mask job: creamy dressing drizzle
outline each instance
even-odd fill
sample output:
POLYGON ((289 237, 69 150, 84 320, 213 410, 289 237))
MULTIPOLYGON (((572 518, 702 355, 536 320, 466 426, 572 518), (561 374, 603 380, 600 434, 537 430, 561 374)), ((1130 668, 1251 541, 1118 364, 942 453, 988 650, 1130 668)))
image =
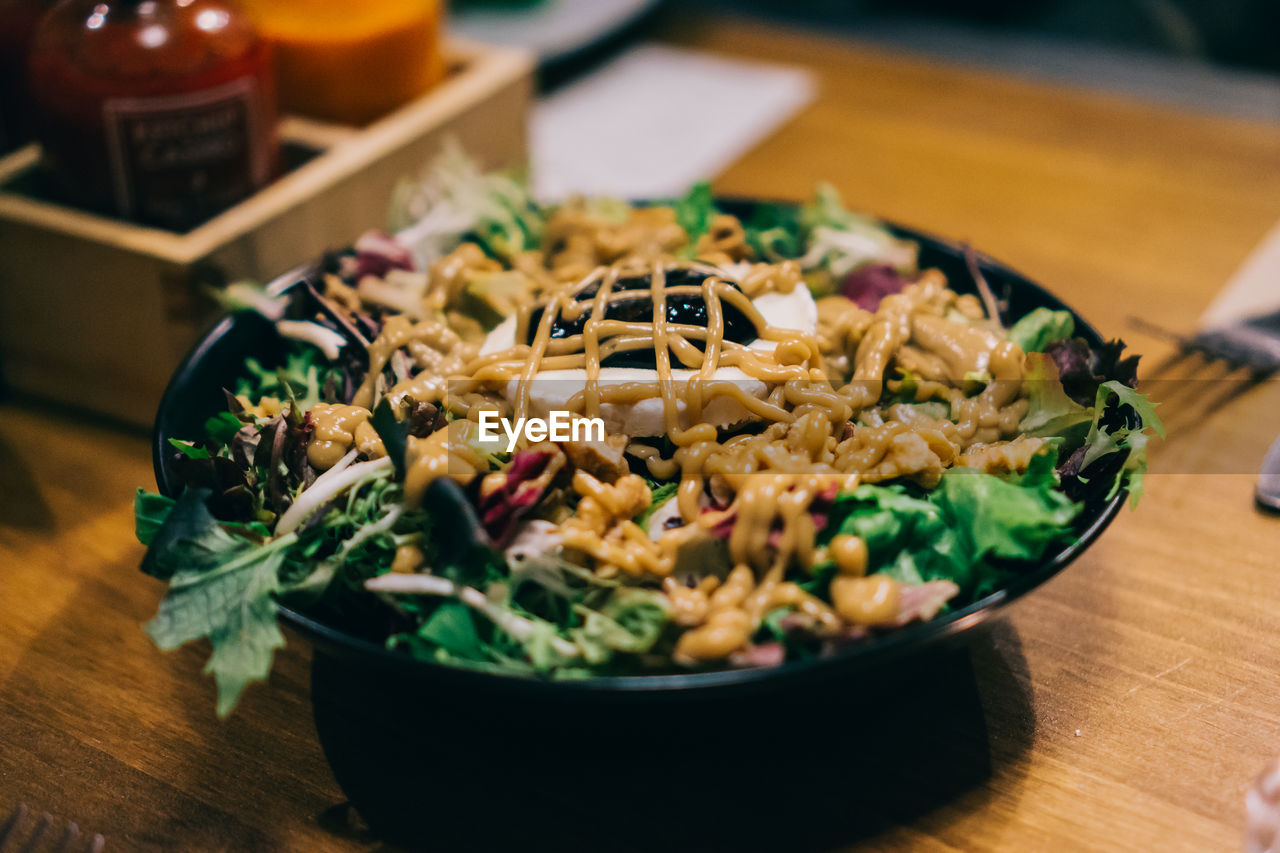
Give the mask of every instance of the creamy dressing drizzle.
MULTIPOLYGON (((816 544, 815 505, 862 483, 908 476, 930 487, 953 463, 1011 471, 1024 466, 1041 444, 1032 439, 1009 443, 1025 410, 1022 350, 983 324, 975 299, 954 295, 939 272, 928 270, 900 293, 885 297, 874 315, 837 296, 820 301, 818 335, 770 326, 751 300, 763 292, 787 293, 801 282, 796 264, 732 264, 733 278, 720 266, 672 260, 665 235, 651 257, 626 256, 621 262, 590 267, 569 284, 550 284, 534 335, 527 335, 535 305, 519 306, 514 347, 480 356, 441 321, 392 316, 369 349, 370 369, 350 406, 317 406, 310 412, 318 432, 308 454, 316 468, 326 467, 355 445, 365 457, 384 452, 367 438, 369 411, 383 393, 396 405, 406 400, 443 402, 458 419, 429 437, 409 440, 405 493, 407 505, 418 506, 429 483, 444 475, 466 482, 489 469, 472 448, 479 411, 492 408, 528 417, 532 383, 544 370, 584 371, 583 389, 569 398, 567 408, 590 418, 605 406, 660 399, 670 457, 648 442, 631 441, 626 449, 657 479, 680 481, 675 498, 682 525, 651 537, 631 519, 652 500, 643 478, 628 473, 606 483, 578 468, 571 484, 579 499, 574 514, 559 525, 565 547, 588 556, 599 574, 660 578, 683 626, 676 657, 688 661, 722 658, 743 647, 771 609, 788 606, 832 634, 849 624, 881 624, 896 615, 898 586, 887 578, 846 571, 833 586, 831 606, 784 579, 789 568, 810 567, 828 558, 816 544), (731 525, 726 545, 732 569, 723 581, 707 576, 691 587, 672 576, 681 549, 725 523, 731 525), (651 322, 622 322, 605 316, 620 277, 648 274, 651 322), (615 353, 651 347, 656 357, 653 380, 601 383, 602 363, 615 353), (939 400, 949 405, 951 418, 934 419, 908 406, 878 406, 885 389, 903 387, 887 373, 895 365, 914 374, 917 401, 939 400), (701 416, 716 398, 728 398, 763 425, 757 432, 724 436, 701 416), (725 339, 725 305, 741 313, 773 348, 755 348, 725 339), (698 293, 706 309, 706 327, 669 322, 668 298, 698 293), (386 390, 379 385, 384 368, 404 349, 419 372, 386 390), (769 387, 763 398, 716 374, 729 366, 769 387), (689 268, 706 274, 698 285, 668 286, 669 272, 689 268), (575 321, 586 315, 581 334, 552 338, 557 320, 575 321), (508 403, 498 392, 514 380, 516 394, 508 403), (588 301, 573 296, 593 284, 598 289, 588 301), (695 371, 688 381, 676 380, 675 369, 695 371), (708 494, 719 496, 719 509, 708 506, 708 494)), ((580 266, 612 237, 601 231, 593 254, 570 231, 564 256, 580 266)), ((739 255, 732 229, 724 228, 714 244, 727 265, 739 255)), ((569 260, 543 278, 561 282, 569 260)), ((857 553, 857 543, 841 542, 842 553, 857 553)))

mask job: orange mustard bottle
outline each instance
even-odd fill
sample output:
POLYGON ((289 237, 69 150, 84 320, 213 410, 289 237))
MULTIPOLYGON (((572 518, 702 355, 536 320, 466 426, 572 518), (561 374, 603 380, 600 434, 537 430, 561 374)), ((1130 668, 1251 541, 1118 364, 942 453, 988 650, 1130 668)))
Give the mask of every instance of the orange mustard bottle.
POLYGON ((74 203, 146 224, 177 230, 188 230, 255 192, 273 178, 278 164, 275 95, 269 44, 258 36, 247 16, 219 0, 62 0, 39 22, 29 56, 29 90, 36 136, 43 146, 43 162, 58 190, 74 203))
POLYGON ((365 125, 425 92, 446 76, 441 44, 443 0, 362 0, 357 4, 346 0, 240 0, 262 34, 273 43, 282 110, 341 124, 365 125))

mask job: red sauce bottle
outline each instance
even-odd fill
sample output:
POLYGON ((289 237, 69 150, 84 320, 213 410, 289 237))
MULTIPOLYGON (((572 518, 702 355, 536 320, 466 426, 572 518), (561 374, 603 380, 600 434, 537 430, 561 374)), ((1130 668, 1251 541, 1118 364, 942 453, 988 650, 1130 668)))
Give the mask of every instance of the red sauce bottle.
POLYGON ((30 48, 29 81, 35 135, 43 147, 44 164, 59 191, 75 203, 146 224, 186 231, 256 191, 274 177, 278 161, 275 95, 269 48, 242 14, 219 0, 61 0, 40 22, 30 48))

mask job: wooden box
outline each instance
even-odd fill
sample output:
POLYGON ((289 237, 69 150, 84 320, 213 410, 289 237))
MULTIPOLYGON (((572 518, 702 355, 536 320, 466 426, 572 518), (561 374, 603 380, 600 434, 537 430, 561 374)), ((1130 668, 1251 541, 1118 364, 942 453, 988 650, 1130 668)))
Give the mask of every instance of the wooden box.
POLYGON ((252 197, 183 235, 134 225, 51 203, 23 192, 24 180, 37 165, 39 153, 35 145, 0 160, 0 372, 8 388, 149 426, 169 375, 216 314, 204 287, 244 279, 265 282, 334 248, 348 245, 364 230, 384 226, 393 190, 399 180, 419 173, 446 139, 452 138, 485 167, 515 166, 526 160, 526 120, 532 92, 532 59, 520 50, 454 43, 451 75, 431 92, 364 128, 351 128, 286 117, 280 125, 286 152, 307 154, 310 158, 252 197))

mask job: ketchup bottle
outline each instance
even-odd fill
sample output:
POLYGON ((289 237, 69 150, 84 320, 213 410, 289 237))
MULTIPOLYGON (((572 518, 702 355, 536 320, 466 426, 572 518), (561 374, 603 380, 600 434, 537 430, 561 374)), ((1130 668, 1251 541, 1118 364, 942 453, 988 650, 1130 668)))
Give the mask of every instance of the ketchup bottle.
POLYGON ((177 230, 189 229, 256 191, 273 177, 278 163, 275 92, 269 48, 240 13, 220 0, 62 0, 40 21, 32 42, 29 63, 29 85, 35 133, 43 148, 44 165, 59 191, 74 203, 146 224, 177 230))

